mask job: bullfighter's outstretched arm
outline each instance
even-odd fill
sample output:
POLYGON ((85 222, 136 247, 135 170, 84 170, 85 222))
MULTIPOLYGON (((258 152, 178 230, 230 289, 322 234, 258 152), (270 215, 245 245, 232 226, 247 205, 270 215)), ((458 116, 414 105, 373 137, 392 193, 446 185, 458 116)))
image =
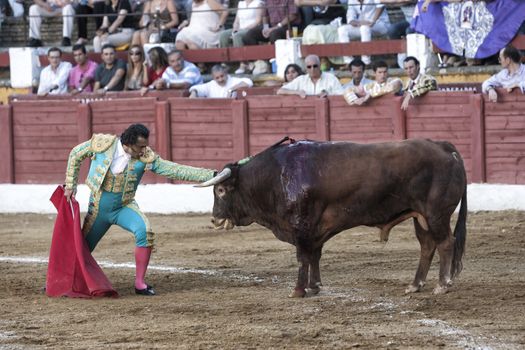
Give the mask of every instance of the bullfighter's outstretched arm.
POLYGON ((162 159, 159 155, 155 154, 150 148, 144 156, 148 165, 147 168, 157 174, 176 180, 195 182, 203 182, 213 178, 215 171, 211 169, 201 168, 184 165, 162 159))

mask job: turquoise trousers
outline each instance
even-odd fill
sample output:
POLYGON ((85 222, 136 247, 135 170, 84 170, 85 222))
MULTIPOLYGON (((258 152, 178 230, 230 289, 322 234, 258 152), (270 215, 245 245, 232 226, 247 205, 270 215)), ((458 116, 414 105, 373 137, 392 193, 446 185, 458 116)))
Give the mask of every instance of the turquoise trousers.
POLYGON ((153 234, 150 228, 149 222, 145 215, 141 212, 137 204, 134 200, 126 205, 122 204, 122 193, 115 193, 103 191, 98 201, 98 203, 92 194, 89 203, 88 213, 84 222, 84 232, 90 251, 93 251, 98 243, 112 225, 117 225, 130 232, 135 236, 135 242, 137 247, 151 247, 153 244, 153 234))

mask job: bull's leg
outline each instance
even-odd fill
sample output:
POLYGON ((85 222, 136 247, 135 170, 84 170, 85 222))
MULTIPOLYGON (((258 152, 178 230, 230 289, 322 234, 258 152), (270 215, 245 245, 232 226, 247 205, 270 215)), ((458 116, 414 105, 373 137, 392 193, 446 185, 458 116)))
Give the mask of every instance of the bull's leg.
POLYGON ((438 253, 440 258, 440 263, 439 282, 433 291, 434 294, 443 294, 447 292, 451 284, 451 267, 453 258, 454 250, 454 238, 450 229, 450 225, 448 225, 448 234, 446 239, 437 244, 438 253))
POLYGON ((321 282, 320 275, 319 262, 321 257, 322 251, 322 246, 313 250, 311 259, 310 263, 309 274, 309 281, 308 288, 312 294, 318 294, 320 290, 321 282))
POLYGON ((408 287, 404 292, 407 293, 419 292, 424 285, 426 280, 427 275, 435 252, 436 246, 433 238, 430 232, 426 230, 419 224, 418 220, 414 219, 414 224, 416 235, 421 247, 420 258, 419 263, 414 280, 408 287))
POLYGON ((292 292, 288 297, 297 298, 304 297, 306 294, 306 289, 308 281, 308 277, 310 262, 310 252, 305 249, 298 244, 296 248, 297 259, 300 264, 298 274, 298 278, 296 284, 296 286, 292 292))

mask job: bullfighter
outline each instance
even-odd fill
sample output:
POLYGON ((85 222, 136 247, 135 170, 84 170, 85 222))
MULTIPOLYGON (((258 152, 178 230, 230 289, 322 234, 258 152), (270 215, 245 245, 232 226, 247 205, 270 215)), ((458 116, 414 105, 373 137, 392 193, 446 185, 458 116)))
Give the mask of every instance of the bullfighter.
POLYGON ((94 134, 91 139, 74 147, 70 153, 67 166, 65 186, 65 195, 68 200, 76 193, 80 165, 83 160, 90 157, 91 163, 86 182, 91 192, 87 214, 85 218, 82 230, 90 251, 93 251, 100 240, 105 234, 111 225, 115 224, 135 235, 135 257, 136 267, 135 294, 150 296, 155 295, 154 289, 144 281, 145 276, 154 243, 154 233, 147 218, 141 211, 134 198, 139 183, 145 172, 149 170, 157 174, 178 180, 197 182, 202 182, 213 178, 213 170, 182 165, 164 160, 148 146, 149 131, 143 124, 133 124, 126 129, 119 138, 114 135, 94 134))

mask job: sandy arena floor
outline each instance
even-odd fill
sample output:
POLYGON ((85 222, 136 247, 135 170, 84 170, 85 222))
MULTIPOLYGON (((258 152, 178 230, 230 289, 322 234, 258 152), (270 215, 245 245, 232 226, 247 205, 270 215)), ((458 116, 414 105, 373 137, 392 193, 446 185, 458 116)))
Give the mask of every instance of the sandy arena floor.
POLYGON ((388 244, 379 243, 377 230, 361 227, 340 234, 326 244, 321 262, 321 271, 324 287, 319 295, 302 299, 290 299, 286 297, 294 286, 297 270, 294 247, 279 241, 267 230, 256 225, 226 232, 212 230, 208 215, 182 216, 149 216, 157 235, 158 248, 152 260, 147 282, 155 286, 158 295, 150 298, 134 295, 133 241, 131 235, 114 227, 101 242, 94 255, 121 296, 117 299, 83 299, 47 298, 41 290, 45 283, 46 263, 54 219, 53 215, 0 215, 2 244, 0 248, 0 349, 345 349, 349 348, 372 349, 384 348, 393 349, 525 349, 525 212, 470 213, 464 269, 449 294, 436 296, 430 294, 437 281, 438 259, 436 255, 423 292, 404 296, 405 288, 414 276, 419 255, 419 247, 409 221, 393 229, 388 244))

